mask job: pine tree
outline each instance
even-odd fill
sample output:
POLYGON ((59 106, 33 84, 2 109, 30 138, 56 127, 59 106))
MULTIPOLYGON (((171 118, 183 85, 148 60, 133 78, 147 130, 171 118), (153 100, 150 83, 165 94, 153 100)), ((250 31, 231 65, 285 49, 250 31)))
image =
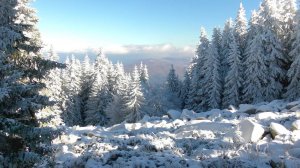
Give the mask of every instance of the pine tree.
POLYGON ((17 152, 25 146, 29 148, 31 152, 22 151, 19 155, 9 155, 7 159, 1 160, 0 164, 5 167, 11 166, 16 167, 31 167, 40 161, 37 153, 46 155, 50 148, 48 148, 51 142, 51 138, 57 135, 52 129, 44 128, 39 128, 39 122, 36 114, 42 109, 51 104, 47 96, 40 94, 40 91, 46 86, 40 81, 50 69, 60 66, 63 66, 55 62, 42 59, 40 52, 41 44, 39 33, 36 26, 38 20, 35 15, 35 11, 29 7, 29 0, 23 0, 13 1, 9 0, 2 0, 0 10, 0 67, 1 71, 0 76, 0 82, 1 98, 0 103, 1 111, 0 126, 1 130, 0 134, 1 140, 6 139, 6 142, 16 142, 12 145, 1 143, 0 153, 10 153, 17 152), (32 159, 31 161, 27 160, 28 157, 32 159), (22 155, 22 159, 17 157, 22 155))
POLYGON ((81 99, 82 104, 81 107, 81 112, 82 120, 84 120, 86 116, 85 115, 86 108, 89 96, 90 95, 93 81, 93 68, 90 62, 90 59, 88 55, 85 55, 85 57, 83 62, 81 65, 81 72, 80 87, 80 91, 79 95, 81 99))
POLYGON ((205 84, 201 87, 204 87, 206 91, 205 90, 205 95, 206 103, 204 107, 204 109, 206 109, 219 108, 221 104, 221 92, 222 90, 220 72, 220 55, 219 55, 215 41, 212 38, 212 42, 209 49, 209 56, 206 61, 204 67, 205 65, 205 74, 204 78, 205 84))
POLYGON ((81 103, 82 105, 81 99, 79 95, 81 87, 80 86, 80 72, 81 72, 80 68, 80 64, 79 60, 75 59, 75 55, 74 57, 73 54, 70 61, 67 57, 66 64, 67 66, 62 75, 63 79, 64 79, 62 85, 64 97, 63 110, 63 118, 65 123, 69 126, 80 125, 82 124, 81 109, 81 103))
POLYGON ((229 72, 228 73, 225 79, 224 95, 222 103, 224 108, 229 107, 227 106, 232 105, 237 106, 240 102, 239 97, 240 99, 240 90, 242 81, 241 70, 241 63, 240 58, 241 60, 240 48, 239 48, 234 36, 234 32, 230 32, 230 41, 232 41, 230 45, 229 52, 228 62, 230 66, 229 72))
POLYGON ((129 89, 129 84, 131 80, 131 76, 125 74, 124 71, 122 64, 117 64, 116 72, 118 75, 117 81, 115 85, 116 91, 113 96, 113 100, 109 103, 105 110, 105 112, 106 116, 110 119, 109 124, 114 125, 112 124, 117 124, 122 122, 125 121, 126 117, 126 112, 127 106, 126 108, 127 97, 129 89))
POLYGON ((195 58, 192 63, 191 72, 191 84, 189 92, 188 97, 186 108, 195 110, 196 111, 201 111, 203 108, 205 102, 204 99, 204 93, 205 89, 202 87, 205 83, 203 79, 205 74, 204 63, 208 57, 209 51, 209 40, 208 40, 206 32, 204 28, 201 28, 200 41, 200 43, 197 49, 195 58))
MULTIPOLYGON (((293 61, 293 58, 289 57, 289 53, 291 52, 293 43, 293 39, 292 36, 293 36, 296 24, 296 13, 297 9, 296 4, 296 0, 279 0, 279 5, 280 15, 279 19, 280 23, 280 32, 279 36, 282 42, 283 46, 283 56, 286 58, 283 67, 287 71, 291 65, 293 61)), ((288 82, 288 78, 286 77, 283 82, 283 86, 287 86, 288 82)))
POLYGON ((145 65, 142 63, 141 63, 139 68, 139 72, 141 84, 144 91, 149 89, 149 77, 147 65, 145 65))
POLYGON ((300 71, 299 67, 300 67, 300 24, 300 12, 298 9, 296 17, 296 25, 294 28, 294 33, 292 37, 292 41, 293 41, 292 45, 292 49, 290 53, 289 54, 290 58, 294 58, 292 59, 294 60, 287 74, 289 80, 289 84, 287 88, 287 91, 284 96, 285 98, 292 99, 292 100, 298 98, 300 95, 299 89, 300 87, 300 83, 299 79, 300 71))
POLYGON ((177 76, 174 68, 172 64, 171 67, 171 68, 168 75, 167 80, 167 87, 170 93, 175 94, 173 95, 178 95, 179 93, 180 86, 178 76, 177 76))
POLYGON ((226 21, 223 31, 222 36, 222 44, 221 42, 222 48, 222 52, 220 56, 220 65, 221 77, 222 83, 224 83, 225 77, 228 74, 226 74, 229 70, 229 63, 227 62, 229 55, 229 50, 231 42, 230 39, 230 34, 233 30, 233 22, 231 18, 230 19, 226 21))
POLYGON ((282 44, 279 38, 280 23, 277 15, 278 11, 275 4, 272 0, 264 0, 260 7, 259 12, 259 17, 258 21, 260 30, 257 34, 263 37, 263 42, 261 44, 263 48, 264 58, 264 62, 267 67, 267 71, 269 75, 266 78, 268 82, 264 89, 265 101, 269 101, 280 98, 282 91, 283 87, 281 82, 284 78, 285 72, 283 68, 283 63, 287 61, 287 58, 284 57, 283 52, 282 44))
MULTIPOLYGON (((243 6, 242 1, 240 4, 240 8, 239 8, 236 20, 235 19, 234 33, 236 40, 237 43, 240 49, 241 55, 242 56, 244 52, 246 44, 247 28, 247 23, 246 12, 243 6)), ((240 59, 244 60, 242 58, 240 59)))
POLYGON ((129 91, 128 96, 126 99, 126 112, 124 113, 128 114, 126 116, 126 121, 129 122, 136 122, 140 120, 142 116, 141 107, 142 106, 144 102, 144 97, 141 88, 139 74, 137 66, 136 65, 132 74, 132 80, 129 86, 129 91))
POLYGON ((88 99, 86 107, 85 116, 85 124, 88 125, 103 125, 107 123, 108 121, 105 114, 105 110, 107 106, 110 102, 112 98, 110 93, 109 92, 108 81, 109 83, 108 77, 108 73, 111 68, 112 65, 103 53, 100 51, 96 58, 96 60, 94 65, 93 84, 92 82, 91 92, 88 99))
MULTIPOLYGON (((62 108, 61 110, 62 102, 62 78, 60 78, 61 70, 62 69, 56 68, 51 70, 47 73, 45 77, 44 82, 46 86, 46 90, 44 90, 46 96, 49 96, 50 100, 54 102, 54 105, 50 107, 45 109, 44 108, 42 112, 40 112, 38 118, 42 118, 40 119, 46 118, 47 120, 40 122, 44 125, 56 127, 60 125, 64 124, 62 118, 62 108)), ((53 48, 52 45, 48 53, 47 58, 52 61, 57 61, 59 60, 59 56, 55 53, 53 48)))
POLYGON ((184 77, 183 86, 182 84, 180 99, 181 97, 182 103, 182 108, 186 108, 186 107, 188 103, 188 95, 191 88, 190 89, 191 82, 191 78, 189 73, 187 72, 189 71, 186 71, 184 77))
POLYGON ((251 18, 250 25, 250 33, 248 36, 248 41, 246 49, 246 60, 244 64, 245 67, 247 67, 245 73, 246 77, 243 83, 244 87, 243 88, 243 102, 246 103, 257 103, 263 101, 265 101, 265 98, 263 94, 264 86, 266 86, 267 82, 267 68, 265 64, 264 55, 264 49, 262 43, 263 40, 261 35, 259 35, 259 25, 258 18, 259 18, 258 14, 254 11, 251 18))

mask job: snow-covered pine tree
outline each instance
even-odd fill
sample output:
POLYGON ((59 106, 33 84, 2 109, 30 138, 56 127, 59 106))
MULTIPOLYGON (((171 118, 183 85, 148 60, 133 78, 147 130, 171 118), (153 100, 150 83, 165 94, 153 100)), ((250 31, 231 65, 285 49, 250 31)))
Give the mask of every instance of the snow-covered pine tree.
POLYGON ((260 30, 257 34, 263 37, 263 41, 261 44, 263 49, 264 57, 264 62, 267 67, 267 73, 269 74, 266 79, 268 82, 266 86, 264 86, 264 91, 265 101, 269 101, 280 98, 282 91, 283 87, 281 82, 284 78, 285 72, 283 68, 283 64, 288 60, 283 54, 283 50, 282 43, 279 38, 279 34, 280 24, 278 17, 278 10, 276 7, 276 3, 272 0, 264 0, 260 7, 259 12, 258 10, 259 17, 258 21, 260 30))
POLYGON ((171 68, 168 74, 167 79, 167 88, 171 94, 178 96, 180 87, 180 82, 177 74, 176 73, 173 65, 171 65, 171 68))
POLYGON ((47 155, 50 148, 48 148, 52 139, 56 134, 52 129, 44 128, 38 128, 38 121, 36 113, 50 104, 48 97, 40 94, 40 92, 45 86, 41 81, 47 71, 60 65, 54 62, 42 59, 40 52, 41 44, 39 33, 36 27, 37 20, 34 9, 29 7, 29 0, 20 0, 16 1, 6 0, 2 0, 0 7, 0 67, 1 71, 0 76, 0 83, 1 97, 0 104, 1 110, 0 125, 1 131, 0 133, 1 139, 7 139, 9 143, 13 139, 15 144, 1 144, 0 153, 5 153, 7 157, 0 161, 3 167, 31 167, 35 164, 38 165, 39 159, 37 153, 47 155), (23 152, 18 155, 11 155, 7 153, 17 152, 21 150, 23 152), (30 152, 24 152, 24 146, 29 147, 30 152))
POLYGON ((231 42, 230 35, 234 28, 233 25, 234 25, 232 20, 230 17, 230 19, 226 21, 223 31, 222 36, 222 40, 221 44, 222 48, 222 51, 220 55, 220 75, 221 79, 222 87, 224 86, 225 78, 230 67, 230 66, 228 62, 227 63, 229 55, 230 50, 229 52, 231 42))
POLYGON ((205 103, 204 93, 205 89, 203 86, 204 86, 205 82, 203 79, 205 74, 205 69, 204 64, 209 54, 209 47, 210 43, 208 39, 207 34, 204 28, 202 26, 200 36, 200 43, 197 49, 195 58, 192 63, 191 70, 191 84, 189 92, 188 97, 186 108, 195 110, 196 111, 202 111, 205 103))
POLYGON ((291 40, 294 29, 296 25, 296 20, 295 15, 296 17, 297 7, 296 0, 276 0, 278 1, 277 6, 279 12, 278 16, 280 27, 279 32, 280 38, 286 51, 285 50, 285 54, 287 54, 290 52, 292 43, 291 40))
MULTIPOLYGON (((293 61, 293 58, 289 57, 289 53, 291 52, 293 43, 292 38, 295 29, 296 23, 296 17, 295 19, 297 9, 296 0, 278 0, 278 4, 280 12, 279 18, 280 24, 279 36, 282 42, 283 46, 283 54, 286 59, 284 63, 283 68, 287 71, 291 65, 293 61)), ((283 83, 284 86, 287 86, 288 82, 289 81, 286 77, 283 83)))
MULTIPOLYGON (((234 30, 234 34, 236 39, 236 41, 240 49, 241 55, 242 56, 244 52, 246 44, 247 28, 247 24, 246 12, 243 6, 242 1, 240 4, 240 8, 239 8, 237 16, 235 20, 234 30)), ((242 57, 240 58, 243 60, 242 57)))
POLYGON ((66 60, 66 63, 67 67, 63 72, 62 76, 63 78, 62 85, 64 97, 63 110, 63 119, 66 125, 71 126, 77 125, 81 125, 82 123, 81 110, 81 103, 82 105, 81 99, 79 95, 81 89, 80 84, 81 73, 80 64, 79 60, 75 59, 76 58, 73 54, 70 61, 68 57, 66 60))
POLYGON ((92 82, 91 92, 88 99, 86 107, 85 116, 85 124, 88 125, 103 125, 107 123, 108 122, 104 111, 111 100, 111 94, 109 93, 108 82, 108 74, 109 70, 112 65, 102 51, 100 51, 97 56, 94 65, 93 84, 92 82))
MULTIPOLYGON (((39 120, 43 120, 45 121, 40 121, 43 125, 48 126, 56 127, 63 124, 62 115, 62 108, 61 110, 62 102, 62 78, 60 78, 61 73, 61 69, 57 68, 50 70, 46 75, 44 81, 46 88, 44 91, 44 95, 49 96, 50 101, 54 101, 54 105, 42 110, 39 114, 38 112, 38 118, 42 118, 39 120)), ((59 60, 59 56, 55 52, 52 46, 51 46, 47 56, 47 60, 48 59, 52 61, 57 61, 59 60)))
POLYGON ((124 73, 123 65, 118 63, 116 66, 116 74, 117 72, 116 79, 115 88, 116 88, 115 92, 113 96, 113 100, 109 103, 105 110, 105 113, 109 120, 109 124, 112 125, 120 123, 124 121, 126 117, 127 114, 126 113, 127 106, 126 105, 127 101, 127 97, 129 89, 129 84, 131 80, 131 76, 124 73))
POLYGON ((214 35, 211 44, 209 48, 209 54, 204 64, 205 73, 204 76, 204 81, 205 81, 203 86, 201 86, 205 88, 205 95, 204 99, 206 100, 206 105, 202 108, 206 109, 219 108, 221 104, 222 85, 221 81, 220 70, 220 55, 219 55, 217 46, 218 41, 214 38, 215 36, 214 35))
POLYGON ((229 37, 231 42, 229 50, 229 54, 226 62, 228 62, 230 67, 226 77, 225 79, 224 94, 223 101, 222 99, 223 108, 227 108, 230 104, 231 105, 237 106, 240 102, 239 97, 240 99, 240 90, 242 82, 241 69, 241 63, 240 59, 241 59, 240 49, 236 40, 234 36, 234 32, 230 32, 229 37))
POLYGON ((147 65, 145 65, 141 62, 140 66, 139 67, 139 73, 140 77, 141 85, 144 91, 145 94, 145 91, 149 89, 149 77, 147 65))
POLYGON ((190 87, 191 83, 191 79, 190 75, 188 71, 186 71, 184 77, 183 84, 182 84, 180 97, 182 101, 182 108, 186 108, 186 106, 188 102, 188 95, 191 88, 190 87))
POLYGON ((91 91, 93 81, 93 68, 91 62, 90 64, 90 59, 88 55, 86 54, 84 58, 84 60, 82 64, 81 65, 81 71, 80 88, 80 93, 79 95, 81 99, 82 104, 81 107, 81 112, 82 120, 86 119, 85 118, 85 114, 87 102, 91 91))
POLYGON ((141 107, 142 106, 144 102, 144 98, 143 93, 141 89, 141 87, 138 69, 136 65, 134 68, 134 70, 132 73, 132 77, 131 82, 129 86, 128 94, 126 100, 126 110, 125 108, 126 120, 128 122, 136 122, 140 120, 142 116, 141 107))
POLYGON ((296 25, 294 28, 294 33, 292 37, 292 42, 293 40, 291 51, 289 54, 290 58, 293 58, 293 62, 287 74, 289 81, 289 85, 288 85, 286 93, 285 92, 284 97, 293 100, 299 98, 300 94, 300 70, 300 10, 298 10, 297 13, 296 18, 296 25))
POLYGON ((264 86, 266 86, 267 82, 267 68, 265 64, 264 55, 264 50, 262 42, 263 41, 262 37, 259 33, 259 25, 258 19, 259 17, 256 11, 253 11, 252 13, 248 38, 247 42, 248 41, 245 52, 246 59, 244 63, 244 67, 246 67, 246 69, 245 73, 246 77, 243 83, 243 94, 242 98, 244 103, 257 103, 265 100, 265 98, 263 94, 264 90, 264 86))

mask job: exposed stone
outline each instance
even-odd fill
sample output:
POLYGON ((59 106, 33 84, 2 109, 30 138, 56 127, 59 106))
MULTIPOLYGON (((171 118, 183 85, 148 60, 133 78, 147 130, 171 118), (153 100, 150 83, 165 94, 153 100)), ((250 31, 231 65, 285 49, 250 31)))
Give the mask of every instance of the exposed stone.
POLYGON ((171 119, 176 120, 174 119, 179 119, 181 115, 181 112, 174 110, 169 110, 167 113, 167 114, 171 119))
POLYGON ((255 114, 256 113, 256 109, 254 105, 246 104, 242 104, 238 106, 240 107, 239 108, 238 112, 250 114, 255 114))
POLYGON ((300 130, 300 120, 297 120, 293 122, 292 125, 292 130, 300 130))
POLYGON ((256 142, 261 139, 265 131, 262 125, 253 122, 249 120, 244 120, 240 122, 239 126, 241 134, 241 135, 245 141, 246 142, 256 142))
POLYGON ((272 122, 270 125, 270 131, 273 138, 275 138, 276 135, 286 135, 290 134, 290 131, 286 129, 283 125, 276 123, 272 122))

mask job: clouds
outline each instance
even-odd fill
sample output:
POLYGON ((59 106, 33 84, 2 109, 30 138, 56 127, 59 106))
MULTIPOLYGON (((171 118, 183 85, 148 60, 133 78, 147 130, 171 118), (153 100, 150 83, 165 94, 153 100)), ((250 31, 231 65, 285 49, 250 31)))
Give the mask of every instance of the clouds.
POLYGON ((122 56, 128 56, 128 57, 132 56, 136 56, 146 58, 160 58, 171 57, 176 58, 181 57, 185 57, 191 58, 194 54, 194 47, 190 46, 178 47, 176 47, 170 44, 161 44, 159 45, 134 45, 116 46, 112 48, 110 47, 103 47, 104 52, 108 55, 112 55, 117 56, 117 55, 122 56))
MULTIPOLYGON (((168 57, 175 58, 191 58, 194 54, 195 50, 195 46, 189 46, 177 47, 171 44, 167 44, 145 45, 127 45, 111 44, 107 43, 103 44, 95 42, 90 41, 88 42, 74 38, 54 40, 47 38, 44 40, 47 43, 52 45, 57 52, 62 53, 71 53, 75 54, 89 53, 95 55, 100 49, 107 55, 113 57, 136 57, 137 59, 146 58, 164 58, 168 57)), ((123 58, 118 58, 121 59, 123 58)))

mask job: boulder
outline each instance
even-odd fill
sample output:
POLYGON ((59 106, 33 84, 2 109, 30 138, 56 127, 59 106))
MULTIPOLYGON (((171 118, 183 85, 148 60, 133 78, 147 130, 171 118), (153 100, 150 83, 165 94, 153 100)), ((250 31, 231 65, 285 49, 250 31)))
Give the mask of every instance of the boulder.
POLYGON ((292 125, 292 130, 300 130, 300 120, 297 120, 293 122, 292 125))
POLYGON ((300 112, 296 112, 296 117, 300 119, 300 112))
POLYGON ((194 111, 190 110, 184 109, 181 114, 180 118, 183 119, 190 120, 195 118, 196 117, 196 113, 194 111))
POLYGON ((244 120, 240 122, 239 126, 241 134, 241 135, 245 141, 246 142, 256 142, 261 139, 265 131, 262 125, 259 124, 251 121, 249 120, 244 120))
POLYGON ((256 112, 256 107, 254 105, 246 104, 241 104, 240 103, 238 112, 250 114, 255 114, 256 112))
POLYGON ((286 109, 290 109, 300 104, 300 101, 293 101, 295 102, 291 102, 286 105, 286 109))
POLYGON ((147 122, 152 118, 148 115, 143 115, 145 116, 141 119, 143 120, 140 120, 140 122, 147 122))
POLYGON ((261 112, 263 113, 259 113, 255 115, 255 118, 258 120, 273 120, 277 118, 278 116, 276 113, 272 112, 261 112))
POLYGON ((290 131, 286 129, 283 125, 276 123, 272 122, 270 125, 270 131, 273 138, 275 138, 276 135, 286 135, 290 134, 290 131))
POLYGON ((296 158, 300 159, 300 148, 295 148, 291 149, 288 151, 289 155, 290 155, 296 158))
POLYGON ((299 112, 300 110, 300 105, 297 105, 295 106, 290 109, 289 110, 293 112, 299 112))
POLYGON ((268 112, 269 111, 274 112, 278 112, 279 111, 278 108, 274 107, 275 106, 266 105, 263 105, 259 106, 256 110, 256 112, 268 112))
POLYGON ((181 115, 182 114, 178 111, 174 110, 169 110, 167 113, 167 114, 169 117, 170 118, 174 120, 179 119, 181 115))

